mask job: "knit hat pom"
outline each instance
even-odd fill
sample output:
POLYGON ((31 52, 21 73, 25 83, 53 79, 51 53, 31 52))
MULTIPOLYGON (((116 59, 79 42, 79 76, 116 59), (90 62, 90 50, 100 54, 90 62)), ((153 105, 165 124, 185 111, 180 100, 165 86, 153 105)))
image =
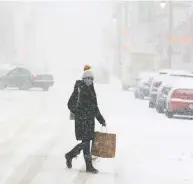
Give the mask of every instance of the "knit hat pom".
POLYGON ((84 66, 84 71, 91 69, 91 66, 87 65, 84 66))

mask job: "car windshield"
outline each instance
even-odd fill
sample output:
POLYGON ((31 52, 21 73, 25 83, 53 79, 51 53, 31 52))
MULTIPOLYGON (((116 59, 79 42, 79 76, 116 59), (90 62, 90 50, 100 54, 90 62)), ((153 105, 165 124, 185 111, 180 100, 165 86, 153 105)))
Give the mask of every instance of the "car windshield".
POLYGON ((162 92, 164 95, 168 95, 168 94, 172 88, 170 87, 164 87, 162 91, 162 92))
POLYGON ((4 76, 10 72, 12 70, 10 69, 0 69, 0 77, 4 76))

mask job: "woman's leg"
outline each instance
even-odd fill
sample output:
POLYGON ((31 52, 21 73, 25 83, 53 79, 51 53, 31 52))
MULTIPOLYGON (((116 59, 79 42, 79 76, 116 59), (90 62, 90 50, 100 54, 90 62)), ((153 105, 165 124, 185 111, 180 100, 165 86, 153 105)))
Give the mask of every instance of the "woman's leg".
POLYGON ((87 143, 84 143, 83 141, 77 145, 69 152, 65 154, 66 162, 66 164, 68 168, 72 168, 72 159, 76 157, 76 156, 80 154, 81 150, 83 150, 86 144, 87 143))
POLYGON ((84 155, 89 155, 90 153, 90 140, 83 140, 82 143, 84 145, 83 152, 84 155))
POLYGON ((85 162, 86 164, 86 170, 87 172, 96 173, 94 174, 98 173, 98 170, 93 167, 92 162, 92 157, 90 149, 90 142, 92 141, 88 140, 84 140, 83 142, 84 146, 83 150, 85 162))

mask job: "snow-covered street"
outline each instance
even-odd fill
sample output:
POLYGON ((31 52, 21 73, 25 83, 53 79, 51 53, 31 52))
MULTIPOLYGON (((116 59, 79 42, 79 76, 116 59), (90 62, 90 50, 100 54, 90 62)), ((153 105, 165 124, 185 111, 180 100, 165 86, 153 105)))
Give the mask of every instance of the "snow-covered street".
MULTIPOLYGON (((76 143, 74 132, 74 122, 69 120, 69 113, 66 104, 72 90, 72 86, 68 89, 57 85, 48 92, 36 91, 25 91, 9 90, 1 91, 0 100, 1 105, 0 126, 0 184, 95 184, 129 184, 193 184, 193 124, 192 120, 177 119, 168 119, 163 115, 158 114, 154 109, 148 109, 148 100, 136 100, 132 92, 123 92, 118 82, 113 81, 110 85, 96 85, 99 107, 107 122, 107 132, 117 133, 117 153, 115 159, 99 159, 94 166, 101 172, 97 175, 87 174, 80 171, 85 169, 84 161, 81 155, 73 161, 73 170, 66 169, 64 154, 72 148, 76 143)), ((96 120, 97 130, 102 129, 96 120)))

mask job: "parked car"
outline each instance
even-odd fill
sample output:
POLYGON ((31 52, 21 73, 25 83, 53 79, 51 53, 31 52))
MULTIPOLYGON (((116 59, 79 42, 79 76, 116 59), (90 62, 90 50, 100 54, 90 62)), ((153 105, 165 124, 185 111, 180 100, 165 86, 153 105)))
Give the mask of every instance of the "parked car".
MULTIPOLYGON (((184 82, 182 81, 186 82, 188 78, 189 79, 193 79, 193 74, 189 74, 187 75, 180 75, 176 77, 172 77, 174 76, 172 75, 168 77, 166 81, 165 80, 163 84, 162 84, 158 90, 156 104, 156 111, 159 113, 164 113, 166 109, 166 103, 169 92, 171 91, 173 87, 177 86, 179 83, 180 82, 184 82)), ((175 73, 174 75, 175 76, 175 73)))
POLYGON ((163 113, 165 112, 166 104, 167 97, 169 93, 172 88, 172 87, 168 85, 167 87, 167 85, 165 86, 166 85, 162 86, 161 91, 160 89, 160 94, 157 100, 156 105, 156 111, 159 113, 163 113))
POLYGON ((150 95, 149 104, 149 108, 154 108, 156 105, 157 95, 159 87, 160 87, 164 80, 168 80, 167 79, 168 76, 179 77, 181 75, 186 75, 191 74, 191 73, 187 71, 177 70, 170 70, 170 72, 169 70, 167 74, 167 72, 163 72, 154 77, 153 81, 150 88, 150 95))
POLYGON ((180 79, 178 77, 174 77, 168 76, 164 82, 162 83, 158 89, 157 94, 156 105, 155 107, 157 112, 159 113, 163 113, 165 112, 166 104, 167 97, 170 91, 177 81, 178 80, 180 79))
MULTIPOLYGON (((33 70, 35 69, 30 70, 26 68, 20 67, 16 67, 12 69, 7 71, 7 72, 0 76, 0 88, 1 90, 7 87, 15 87, 20 89, 21 90, 29 90, 29 89, 34 87, 41 88, 45 91, 48 91, 51 86, 53 86, 54 82, 53 76, 51 74, 47 74, 43 72, 40 71, 42 70, 33 70)), ((1 70, 0 72, 1 74, 1 70)))
POLYGON ((144 99, 144 97, 149 97, 150 90, 151 80, 156 73, 154 72, 146 72, 148 73, 143 73, 140 75, 139 76, 136 80, 137 80, 137 83, 134 94, 135 96, 135 98, 144 99))
POLYGON ((193 79, 187 79, 185 83, 185 80, 179 84, 178 83, 178 88, 177 86, 173 88, 172 89, 169 93, 168 96, 166 103, 166 113, 165 113, 168 118, 172 118, 174 115, 193 116, 193 79))

